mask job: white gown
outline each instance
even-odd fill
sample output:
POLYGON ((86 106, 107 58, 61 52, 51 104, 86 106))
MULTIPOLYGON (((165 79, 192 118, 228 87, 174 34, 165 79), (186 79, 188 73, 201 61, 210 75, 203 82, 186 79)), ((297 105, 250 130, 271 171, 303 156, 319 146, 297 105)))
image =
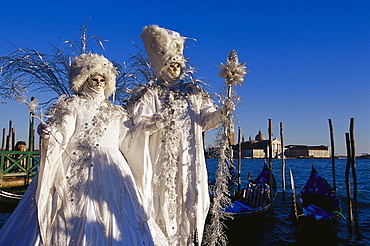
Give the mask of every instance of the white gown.
MULTIPOLYGON (((179 84, 175 87, 167 87, 160 85, 151 85, 145 88, 133 97, 133 104, 129 106, 129 114, 135 127, 147 132, 144 134, 134 130, 128 133, 126 140, 130 140, 131 148, 137 151, 124 154, 130 163, 137 168, 150 162, 153 170, 153 176, 152 183, 145 182, 137 176, 136 181, 143 192, 152 194, 152 201, 145 201, 153 204, 151 213, 157 223, 167 237, 170 245, 193 245, 195 233, 199 244, 201 244, 205 221, 210 203, 208 188, 208 180, 203 147, 202 133, 206 130, 217 127, 222 119, 221 111, 216 109, 208 94, 195 86, 190 84, 179 84), (150 120, 153 114, 159 114, 167 118, 168 122, 167 126, 155 123, 150 120), (140 155, 136 146, 142 146, 143 151, 140 155)), ((147 166, 139 169, 151 169, 147 166)))
POLYGON ((127 122, 127 114, 122 108, 107 101, 96 101, 78 96, 67 99, 62 97, 49 112, 50 118, 48 124, 52 130, 50 137, 42 143, 40 167, 37 190, 34 185, 30 185, 31 195, 25 197, 4 226, 0 238, 0 245, 11 245, 13 235, 14 245, 97 245, 163 245, 153 241, 152 232, 157 238, 161 238, 161 233, 145 212, 142 205, 142 200, 137 191, 136 185, 130 168, 123 155, 120 146, 128 129, 127 122), (29 210, 27 203, 32 203, 31 208, 38 208, 32 210, 30 220, 24 220, 19 229, 23 228, 34 233, 24 240, 20 231, 10 229, 19 218, 29 210))

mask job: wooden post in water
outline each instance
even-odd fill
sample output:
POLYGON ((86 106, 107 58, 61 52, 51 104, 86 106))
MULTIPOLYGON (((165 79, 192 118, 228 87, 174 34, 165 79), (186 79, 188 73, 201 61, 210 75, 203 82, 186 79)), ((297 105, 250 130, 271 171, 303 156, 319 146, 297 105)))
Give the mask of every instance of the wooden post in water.
POLYGON ((9 133, 6 138, 6 146, 5 150, 8 151, 10 151, 10 143, 11 141, 9 133))
POLYGON ((332 119, 329 119, 330 138, 331 146, 331 151, 332 169, 333 187, 333 189, 336 193, 336 178, 335 161, 335 154, 334 137, 334 131, 332 123, 332 119))
POLYGON ((346 140, 347 160, 346 168, 345 172, 346 190, 347 199, 348 215, 348 229, 351 235, 352 233, 352 221, 353 223, 352 214, 352 205, 351 188, 349 176, 349 174, 351 166, 351 155, 352 157, 350 142, 350 137, 349 133, 345 133, 346 140))
POLYGON ((2 141, 2 145, 1 150, 6 150, 4 149, 5 147, 5 140, 6 128, 3 128, 2 141))
POLYGON ((352 233, 352 220, 353 222, 352 215, 352 206, 351 187, 351 182, 349 178, 349 171, 351 168, 352 155, 351 150, 351 143, 350 139, 349 134, 350 133, 346 132, 346 138, 347 154, 347 158, 346 173, 345 178, 346 176, 346 186, 348 214, 348 229, 351 235, 352 233))
POLYGON ((350 121, 350 131, 351 151, 352 155, 351 160, 352 169, 353 189, 353 208, 354 216, 355 230, 357 234, 359 234, 359 230, 358 213, 357 194, 357 182, 356 165, 356 161, 354 133, 354 118, 351 118, 350 121))
POLYGON ((10 120, 9 123, 9 129, 6 141, 6 150, 9 151, 11 150, 11 146, 12 146, 11 142, 12 136, 11 138, 12 134, 12 130, 11 132, 12 126, 12 120, 10 120))
POLYGON ((286 188, 285 173, 285 163, 284 146, 284 141, 283 126, 283 122, 280 122, 280 130, 281 146, 282 158, 281 156, 282 166, 282 195, 284 202, 285 200, 285 192, 286 188))
MULTIPOLYGON (((32 112, 30 112, 29 127, 29 151, 33 151, 34 149, 34 113, 32 112)), ((32 101, 36 98, 32 97, 31 96, 31 101, 32 101)))
POLYGON ((15 129, 13 128, 11 129, 12 135, 11 133, 12 142, 11 140, 12 144, 11 147, 12 145, 12 151, 16 150, 15 149, 16 140, 15 135, 15 129))
POLYGON ((355 230, 358 236, 360 235, 359 230, 358 214, 357 193, 357 182, 356 165, 355 161, 356 157, 355 152, 354 129, 354 118, 350 118, 350 132, 346 134, 347 154, 346 179, 346 185, 348 205, 349 216, 348 221, 348 227, 351 234, 352 234, 352 225, 354 221, 355 230), (353 185, 353 196, 351 197, 350 173, 350 172, 350 168, 351 170, 353 185))
MULTIPOLYGON (((272 165, 272 119, 269 119, 269 176, 270 194, 272 200, 273 198, 273 182, 272 165)), ((272 202, 272 207, 273 205, 273 200, 272 202)))
POLYGON ((241 163, 242 155, 241 151, 242 153, 241 138, 241 130, 239 126, 238 129, 238 195, 239 195, 241 188, 241 163))

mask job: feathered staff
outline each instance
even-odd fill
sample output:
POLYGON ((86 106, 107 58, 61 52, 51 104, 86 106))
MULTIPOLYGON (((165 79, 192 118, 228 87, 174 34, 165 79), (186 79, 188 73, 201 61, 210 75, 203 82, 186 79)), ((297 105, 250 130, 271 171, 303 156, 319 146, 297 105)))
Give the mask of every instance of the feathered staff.
POLYGON ((230 99, 232 94, 232 90, 235 85, 241 86, 244 81, 244 77, 247 73, 248 71, 246 70, 245 63, 239 63, 238 56, 236 50, 231 50, 227 58, 227 62, 225 64, 221 63, 222 64, 218 66, 222 69, 221 70, 218 75, 219 77, 224 78, 225 78, 225 82, 228 87, 228 98, 230 99))
POLYGON ((27 96, 22 95, 17 98, 18 103, 20 104, 24 103, 27 105, 30 112, 30 121, 32 125, 32 129, 33 127, 33 118, 35 118, 39 120, 41 124, 39 127, 43 128, 47 133, 48 134, 52 136, 55 140, 61 147, 70 158, 73 162, 76 162, 74 158, 72 156, 63 146, 52 132, 48 128, 46 123, 42 119, 44 115, 43 116, 42 108, 39 109, 39 115, 37 115, 37 112, 39 104, 38 100, 36 98, 32 97, 30 102, 27 102, 26 97, 27 96))
MULTIPOLYGON (((231 203, 228 184, 231 179, 229 168, 233 166, 232 159, 232 150, 230 146, 230 133, 232 130, 231 114, 230 110, 226 110, 224 120, 223 118, 222 126, 219 130, 218 137, 218 169, 216 173, 216 180, 214 188, 212 191, 213 197, 213 201, 211 209, 211 222, 206 229, 206 245, 227 245, 227 238, 224 232, 224 224, 223 220, 232 218, 221 210, 221 209, 231 203)), ((238 98, 233 86, 240 86, 244 82, 244 77, 248 71, 247 71, 244 63, 239 63, 236 50, 232 50, 227 57, 227 61, 225 64, 221 63, 220 68, 219 77, 224 78, 227 86, 227 99, 226 97, 224 108, 229 109, 234 106, 233 99, 238 98)))

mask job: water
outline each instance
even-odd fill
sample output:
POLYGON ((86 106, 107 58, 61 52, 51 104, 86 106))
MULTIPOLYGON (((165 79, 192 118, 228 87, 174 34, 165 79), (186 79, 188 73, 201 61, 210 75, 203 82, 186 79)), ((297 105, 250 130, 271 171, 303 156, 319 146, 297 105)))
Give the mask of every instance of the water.
MULTIPOLYGON (((279 192, 274 207, 274 213, 272 217, 263 221, 244 227, 237 228, 238 239, 238 243, 233 243, 228 245, 256 245, 260 246, 265 245, 324 245, 328 246, 335 245, 370 245, 370 187, 368 183, 370 179, 370 160, 364 160, 360 159, 356 160, 358 185, 358 202, 360 233, 359 238, 355 233, 351 236, 347 228, 347 221, 342 218, 339 232, 335 236, 323 238, 319 238, 314 235, 312 241, 301 241, 296 238, 292 224, 288 217, 291 210, 291 194, 289 169, 292 169, 297 193, 302 189, 309 177, 311 170, 311 165, 314 164, 317 171, 332 185, 331 160, 325 159, 286 159, 286 198, 283 202, 282 195, 281 160, 273 160, 273 172, 278 183, 279 192)), ((345 174, 345 169, 347 160, 339 158, 336 162, 336 170, 337 192, 342 200, 343 214, 346 218, 348 215, 346 201, 345 174)), ((242 185, 247 183, 247 173, 251 172, 252 178, 256 178, 262 169, 263 165, 263 160, 257 159, 244 159, 242 162, 242 169, 241 173, 242 185)), ((217 160, 208 158, 207 163, 210 179, 212 179, 217 167, 217 160)), ((10 214, 0 214, 0 227, 6 220, 10 214)))
MULTIPOLYGON (((273 172, 278 183, 278 195, 274 207, 273 217, 264 219, 264 221, 247 226, 245 225, 231 229, 236 230, 231 236, 239 235, 236 241, 229 237, 233 243, 229 245, 325 245, 329 246, 333 245, 370 245, 370 188, 368 183, 370 179, 370 160, 366 160, 360 159, 356 160, 358 189, 358 203, 360 232, 362 236, 358 237, 354 232, 352 237, 348 231, 347 220, 341 219, 340 231, 335 236, 319 237, 315 235, 310 239, 300 240, 296 237, 293 226, 289 217, 292 205, 291 201, 292 197, 289 169, 293 171, 296 193, 299 193, 309 178, 312 164, 314 164, 317 171, 332 185, 332 171, 330 159, 289 159, 285 160, 286 166, 286 184, 285 201, 283 201, 282 194, 282 185, 281 160, 273 160, 273 172)), ((346 201, 345 170, 347 159, 335 159, 336 171, 337 192, 342 202, 344 216, 348 218, 348 211, 346 201)), ((262 169, 263 165, 263 160, 259 159, 243 159, 241 165, 241 171, 242 185, 247 183, 247 175, 249 171, 252 175, 252 179, 257 177, 262 169)), ((211 180, 217 167, 217 160, 212 159, 208 159, 207 164, 211 180)))

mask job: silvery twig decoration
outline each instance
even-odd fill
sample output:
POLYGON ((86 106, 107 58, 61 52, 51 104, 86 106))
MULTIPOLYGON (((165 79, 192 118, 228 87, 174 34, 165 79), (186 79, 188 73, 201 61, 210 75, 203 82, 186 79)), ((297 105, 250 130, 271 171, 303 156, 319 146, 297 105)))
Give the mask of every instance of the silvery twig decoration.
POLYGON ((218 75, 219 77, 224 78, 225 78, 225 82, 228 87, 228 98, 232 97, 231 96, 233 86, 237 85, 240 86, 244 81, 244 77, 247 73, 248 71, 246 70, 245 63, 239 63, 238 56, 236 50, 231 50, 227 58, 227 62, 225 64, 221 63, 222 64, 218 66, 221 70, 218 75))
MULTIPOLYGON (((224 213, 222 209, 231 203, 229 191, 229 185, 231 178, 230 171, 229 173, 230 167, 233 167, 233 158, 232 149, 230 145, 230 133, 232 130, 232 114, 228 111, 224 116, 222 124, 217 133, 217 142, 218 150, 216 154, 218 158, 218 168, 216 174, 216 181, 212 191, 213 202, 211 208, 211 222, 206 229, 206 239, 205 241, 206 245, 227 245, 227 238, 224 232, 224 221, 227 219, 232 219, 229 214, 224 213)), ((219 66, 221 70, 219 73, 219 77, 224 78, 227 86, 227 97, 224 104, 230 103, 231 100, 238 97, 233 87, 237 85, 240 86, 244 82, 244 77, 248 71, 247 71, 244 63, 239 63, 237 52, 233 49, 228 55, 226 63, 219 66)))
POLYGON ((20 104, 25 103, 28 107, 31 114, 32 112, 33 117, 34 117, 42 121, 42 117, 38 117, 36 114, 37 108, 39 105, 39 103, 37 99, 36 98, 32 98, 30 102, 27 102, 27 97, 24 95, 17 97, 17 102, 20 104))
MULTIPOLYGON (((51 53, 46 53, 30 48, 20 48, 16 47, 16 50, 5 56, 0 56, 0 97, 11 100, 16 100, 30 91, 39 92, 46 92, 53 97, 48 100, 47 104, 55 100, 62 95, 66 95, 71 96, 72 94, 69 88, 69 80, 68 73, 73 57, 77 56, 84 53, 94 53, 90 41, 95 41, 97 45, 97 49, 104 49, 103 42, 108 40, 99 38, 95 35, 91 36, 87 34, 87 22, 79 28, 81 34, 75 39, 67 40, 63 39, 63 46, 51 44, 51 53)), ((126 76, 121 65, 117 62, 114 63, 120 73, 117 77, 117 86, 122 87, 126 85, 126 76)), ((120 99, 126 96, 124 94, 120 99)))

